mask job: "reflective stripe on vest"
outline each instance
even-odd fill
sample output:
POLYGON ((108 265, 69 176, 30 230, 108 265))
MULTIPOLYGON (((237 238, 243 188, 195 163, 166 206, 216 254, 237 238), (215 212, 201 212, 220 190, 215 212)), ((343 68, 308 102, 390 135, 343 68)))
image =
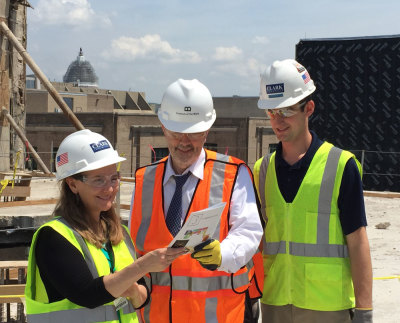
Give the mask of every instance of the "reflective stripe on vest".
POLYGON ((75 238, 80 246, 82 251, 84 255, 84 259, 89 269, 92 274, 93 278, 95 278, 99 277, 97 269, 95 265, 94 260, 89 250, 87 245, 84 241, 81 235, 69 225, 69 223, 63 218, 61 217, 57 219, 59 221, 69 228, 73 233, 75 238))
POLYGON ((113 305, 104 305, 98 307, 94 309, 84 308, 73 309, 37 314, 31 314, 27 315, 28 322, 31 323, 72 323, 70 322, 76 323, 99 322, 118 320, 118 316, 113 305))
MULTIPOLYGON (((318 206, 317 239, 317 244, 312 244, 289 242, 289 254, 295 256, 318 257, 328 257, 345 258, 349 257, 348 252, 347 245, 341 245, 329 244, 329 229, 330 213, 334 186, 335 182, 336 172, 342 150, 334 146, 330 149, 324 171, 320 188, 318 206)), ((263 243, 263 254, 268 255, 282 254, 286 253, 286 241, 272 242, 266 242, 264 238, 263 243)), ((269 165, 269 158, 265 156, 260 166, 259 188, 264 212, 266 207, 265 196, 265 185, 266 171, 260 171, 269 165), (263 179, 261 176, 262 172, 264 175, 263 179)))
MULTIPOLYGON (((97 322, 112 321, 118 321, 118 316, 114 305, 104 305, 93 309, 87 308, 81 308, 58 311, 36 314, 27 314, 27 319, 28 323, 72 323, 70 322, 77 323, 97 322)), ((135 312, 133 305, 128 301, 128 306, 123 307, 123 314, 130 314, 135 312)))
MULTIPOLYGON (((224 180, 226 165, 225 163, 214 163, 213 167, 211 183, 209 198, 209 206, 212 206, 222 202, 222 196, 224 180)), ((214 239, 219 240, 220 225, 221 223, 219 220, 213 236, 214 239)), ((217 159, 225 162, 229 162, 229 156, 217 153, 217 159)))
POLYGON ((259 196, 261 205, 261 209, 262 215, 266 225, 268 221, 268 218, 266 214, 266 208, 265 187, 265 181, 268 167, 270 158, 269 154, 265 156, 264 155, 261 165, 260 165, 258 181, 259 183, 258 187, 259 191, 259 196))
POLYGON ((150 225, 153 208, 152 210, 153 203, 147 203, 149 197, 153 196, 154 191, 155 179, 156 170, 159 164, 149 165, 151 166, 146 167, 144 177, 147 180, 143 182, 142 193, 142 218, 136 239, 136 245, 139 250, 143 250, 144 242, 150 225))
MULTIPOLYGON (((176 290, 194 292, 202 292, 215 291, 227 289, 232 290, 232 285, 231 276, 216 276, 201 278, 203 277, 201 277, 173 276, 173 289, 176 290)), ((171 281, 169 272, 159 272, 157 273, 151 273, 153 284, 157 284, 159 286, 170 286, 171 281)), ((234 281, 238 286, 242 286, 248 284, 248 276, 247 272, 241 274, 236 276, 234 281)))

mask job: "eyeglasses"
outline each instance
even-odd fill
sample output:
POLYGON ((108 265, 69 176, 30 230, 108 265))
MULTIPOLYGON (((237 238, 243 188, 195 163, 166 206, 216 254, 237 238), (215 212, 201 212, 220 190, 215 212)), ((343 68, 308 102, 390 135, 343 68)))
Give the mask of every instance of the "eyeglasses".
POLYGON ((119 185, 121 177, 119 173, 116 174, 108 176, 99 176, 89 177, 85 175, 82 175, 77 179, 88 185, 97 188, 102 188, 106 187, 110 184, 113 188, 119 185))
POLYGON ((193 133, 184 133, 174 132, 166 129, 166 133, 176 140, 182 140, 185 135, 186 135, 189 140, 194 141, 200 140, 206 137, 207 131, 203 132, 193 133))
POLYGON ((271 119, 275 119, 278 116, 285 118, 290 117, 295 115, 305 106, 307 102, 304 102, 297 106, 293 106, 277 109, 269 109, 267 110, 267 114, 271 119))

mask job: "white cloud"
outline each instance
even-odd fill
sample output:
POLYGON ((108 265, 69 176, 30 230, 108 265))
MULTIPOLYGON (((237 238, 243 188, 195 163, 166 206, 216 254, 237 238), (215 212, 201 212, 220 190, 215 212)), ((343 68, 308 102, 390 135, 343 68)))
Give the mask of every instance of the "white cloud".
POLYGON ((267 44, 269 43, 269 39, 267 37, 263 36, 256 36, 252 39, 252 43, 255 44, 267 44))
POLYGON ((235 46, 231 47, 218 47, 215 49, 215 53, 212 58, 217 61, 234 61, 240 59, 242 55, 242 50, 239 48, 235 46))
POLYGON ((260 64, 257 59, 250 57, 246 57, 243 52, 243 50, 235 46, 231 47, 219 47, 215 48, 215 52, 211 57, 215 63, 214 72, 217 74, 221 73, 224 74, 233 75, 243 77, 251 77, 258 76, 260 71, 260 64))
POLYGON ((227 74, 236 75, 242 77, 250 78, 254 77, 258 77, 260 70, 260 63, 256 59, 252 58, 245 59, 236 61, 228 62, 216 66, 215 69, 220 72, 227 74))
POLYGON ((146 35, 139 38, 125 37, 121 37, 112 41, 111 48, 102 54, 104 58, 111 60, 116 60, 133 61, 138 59, 156 61, 160 60, 166 63, 198 63, 202 60, 198 53, 194 51, 185 51, 172 47, 167 41, 161 40, 161 37, 157 33, 152 35, 146 35))
POLYGON ((92 8, 88 0, 39 0, 39 1, 34 10, 31 11, 31 18, 33 22, 49 25, 66 25, 76 27, 80 27, 84 26, 88 27, 95 24, 97 25, 104 24, 108 26, 111 25, 111 21, 108 16, 96 13, 92 8))

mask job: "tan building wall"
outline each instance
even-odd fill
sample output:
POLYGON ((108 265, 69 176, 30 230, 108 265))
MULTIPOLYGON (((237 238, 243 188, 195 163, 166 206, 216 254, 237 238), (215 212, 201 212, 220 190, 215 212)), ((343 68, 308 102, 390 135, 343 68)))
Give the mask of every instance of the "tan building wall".
MULTIPOLYGON (((26 100, 27 112, 34 112, 41 113, 50 112, 49 109, 49 96, 47 91, 45 90, 40 90, 32 91, 28 88, 26 91, 26 100)), ((55 111, 50 111, 53 112, 55 111)))
MULTIPOLYGON (((87 112, 88 108, 87 94, 74 94, 63 92, 61 92, 59 93, 64 100, 74 113, 81 112, 87 112)), ((48 94, 48 112, 62 112, 62 111, 58 106, 58 105, 52 97, 48 94)))
POLYGON ((125 173, 133 174, 138 166, 139 167, 151 163, 153 153, 152 148, 162 148, 167 147, 158 118, 152 111, 146 112, 119 111, 116 112, 117 148, 119 153, 124 155, 124 157, 128 160, 121 165, 121 171, 125 173))
POLYGON ((260 158, 270 152, 274 145, 278 143, 278 141, 268 121, 264 118, 249 118, 248 146, 247 153, 247 158, 248 164, 252 169, 255 162, 260 158))
MULTIPOLYGON (((114 107, 114 98, 112 95, 102 94, 59 92, 61 96, 74 113, 85 112, 112 112, 114 107)), ((44 90, 28 89, 27 92, 27 108, 30 113, 39 113, 43 112, 54 113, 62 112, 58 105, 48 92, 44 90)))
POLYGON ((214 106, 217 112, 217 118, 223 117, 232 118, 243 118, 256 117, 265 118, 265 111, 258 109, 257 105, 258 97, 246 97, 234 96, 232 97, 217 97, 213 98, 214 106))
POLYGON ((258 97, 243 97, 236 96, 232 97, 223 97, 213 98, 215 108, 217 112, 217 121, 226 120, 223 122, 229 124, 230 120, 232 125, 238 127, 237 131, 231 135, 236 137, 236 149, 233 145, 233 138, 231 139, 232 147, 230 147, 229 153, 243 159, 252 168, 257 160, 269 152, 278 141, 272 130, 269 120, 266 119, 266 115, 264 110, 258 109, 257 105, 258 97), (232 121, 234 120, 241 120, 240 123, 232 121))
POLYGON ((100 94, 87 94, 87 105, 85 113, 86 112, 112 112, 113 110, 114 102, 114 98, 112 95, 100 94))
MULTIPOLYGON (((85 112, 111 112, 115 109, 119 110, 140 111, 151 111, 150 107, 144 98, 144 94, 140 92, 117 91, 103 90, 95 88, 74 87, 70 83, 52 83, 58 91, 61 96, 74 113, 85 112)), ((47 91, 42 89, 27 89, 27 100, 28 110, 33 113, 47 112, 51 113, 63 111, 58 106, 55 101, 47 91)))

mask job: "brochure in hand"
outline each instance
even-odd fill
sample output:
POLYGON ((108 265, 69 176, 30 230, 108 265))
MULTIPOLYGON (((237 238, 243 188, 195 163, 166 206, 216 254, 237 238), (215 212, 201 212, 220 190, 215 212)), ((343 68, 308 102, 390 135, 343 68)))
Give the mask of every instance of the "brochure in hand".
POLYGON ((199 211, 193 212, 189 215, 188 219, 178 233, 171 242, 168 247, 175 248, 184 247, 190 250, 190 252, 193 252, 195 246, 211 238, 215 231, 222 213, 227 202, 222 202, 207 208, 199 211))

